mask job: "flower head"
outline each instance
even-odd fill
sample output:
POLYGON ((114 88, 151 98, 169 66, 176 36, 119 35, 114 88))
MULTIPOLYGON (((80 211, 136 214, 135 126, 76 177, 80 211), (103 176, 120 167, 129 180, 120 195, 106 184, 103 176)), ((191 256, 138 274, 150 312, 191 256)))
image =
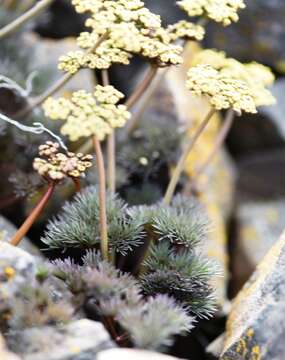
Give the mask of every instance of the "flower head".
POLYGON ((256 108, 253 95, 250 89, 244 81, 234 79, 231 77, 223 74, 209 65, 201 64, 202 65, 197 65, 191 68, 188 73, 187 87, 196 95, 204 95, 208 97, 211 104, 217 110, 232 108, 239 113, 243 111, 251 113, 256 113, 256 108))
POLYGON ((64 179, 67 177, 74 178, 72 179, 78 178, 83 175, 88 168, 92 166, 92 155, 86 155, 79 153, 77 154, 69 152, 67 153, 59 153, 59 144, 49 141, 39 147, 39 153, 40 157, 34 159, 33 167, 40 175, 49 180, 55 181, 59 181, 64 179))
POLYGON ((200 41, 204 39, 205 34, 205 30, 202 26, 189 22, 185 20, 182 20, 172 25, 168 26, 168 31, 170 34, 171 40, 174 41, 181 38, 185 38, 187 39, 200 41))
POLYGON ((225 53, 214 50, 203 50, 194 57, 193 63, 194 65, 203 64, 208 64, 225 76, 229 77, 236 80, 240 80, 247 84, 250 89, 253 96, 256 107, 261 106, 267 106, 275 103, 275 99, 267 87, 273 84, 275 79, 274 75, 271 70, 271 69, 255 62, 246 64, 244 64, 232 58, 227 58, 225 53))
POLYGON ((89 137, 94 135, 100 140, 104 140, 106 136, 112 132, 114 128, 123 127, 128 119, 130 118, 130 114, 127 110, 126 106, 117 104, 125 96, 112 86, 104 86, 96 85, 94 93, 88 93, 84 89, 73 93, 70 99, 61 98, 57 99, 49 98, 44 104, 44 110, 46 115, 52 119, 67 120, 61 129, 61 133, 68 136, 71 141, 76 141, 82 137, 89 137))
POLYGON ((239 18, 238 15, 238 11, 245 8, 244 0, 182 0, 178 1, 178 5, 187 12, 189 16, 197 16, 206 15, 211 19, 226 26, 230 25, 233 22, 237 22, 239 18))
MULTIPOLYGON (((167 29, 162 27, 160 16, 156 15, 144 6, 144 2, 137 0, 110 0, 106 1, 98 0, 73 0, 72 2, 77 12, 82 13, 87 13, 89 16, 86 21, 86 25, 92 31, 81 33, 77 40, 78 46, 86 51, 79 50, 60 57, 59 62, 59 69, 73 74, 81 68, 102 69, 107 69, 114 63, 128 64, 133 54, 141 55, 160 66, 165 66, 173 64, 178 64, 182 62, 182 48, 171 43, 173 37, 169 36, 167 29), (103 35, 106 38, 96 47, 97 42, 103 35)), ((196 32, 192 29, 191 36, 196 32)), ((183 36, 185 36, 185 29, 183 36)))

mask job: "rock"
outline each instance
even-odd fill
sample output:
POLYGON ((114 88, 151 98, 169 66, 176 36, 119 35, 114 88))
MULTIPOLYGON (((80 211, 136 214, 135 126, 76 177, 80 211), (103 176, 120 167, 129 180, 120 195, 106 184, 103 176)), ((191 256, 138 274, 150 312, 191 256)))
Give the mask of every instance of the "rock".
POLYGON ((285 358, 285 346, 284 342, 285 330, 285 323, 284 319, 285 309, 285 234, 284 232, 279 241, 273 246, 269 252, 258 266, 256 271, 249 280, 233 302, 232 308, 226 324, 225 345, 219 360, 238 360, 242 359, 249 360, 280 360, 285 358))
POLYGON ((32 283, 34 279, 36 261, 32 256, 23 250, 4 242, 0 242, 0 328, 5 328, 6 322, 9 318, 11 300, 15 298, 18 288, 26 283, 32 283))
POLYGON ((178 359, 171 356, 164 355, 159 353, 149 351, 133 349, 126 349, 122 348, 120 349, 112 349, 104 351, 101 352, 97 355, 96 360, 147 360, 178 360, 178 359))
POLYGON ((285 156, 284 150, 280 149, 274 150, 265 150, 262 152, 252 154, 238 160, 239 177, 237 184, 237 198, 239 202, 246 201, 267 200, 267 201, 279 199, 285 197, 285 189, 284 185, 285 179, 285 156))
POLYGON ((81 319, 64 326, 57 328, 51 326, 47 326, 39 328, 32 328, 23 330, 19 335, 15 334, 14 342, 12 338, 9 339, 11 349, 22 356, 22 360, 95 360, 96 354, 100 351, 108 349, 114 346, 108 333, 101 323, 86 319, 81 319))
POLYGON ((0 359, 3 360, 20 360, 20 358, 14 354, 8 351, 5 346, 3 338, 2 338, 0 334, 0 359))
MULTIPOLYGON (((0 215, 0 244, 2 240, 4 242, 9 242, 10 240, 17 230, 15 226, 9 221, 0 215)), ((31 243, 31 241, 26 237, 24 237, 22 241, 20 243, 18 247, 18 248, 22 249, 31 254, 38 257, 42 257, 42 255, 39 249, 31 243)))
POLYGON ((265 107, 261 109, 262 113, 266 115, 273 123, 276 127, 280 136, 284 141, 285 139, 285 126, 284 121, 285 105, 283 101, 284 97, 285 85, 285 78, 279 78, 274 84, 271 89, 271 91, 275 97, 277 101, 276 105, 274 106, 265 107))
MULTIPOLYGON (((40 38, 40 37, 33 33, 27 33, 24 37, 24 46, 31 49, 33 52, 33 60, 30 64, 30 68, 40 73, 43 80, 45 80, 45 88, 52 84, 63 75, 63 72, 57 70, 59 57, 70 51, 75 51, 77 47, 75 38, 68 38, 61 40, 53 40, 40 38)), ((84 70, 75 75, 66 85, 62 87, 61 92, 69 92, 76 91, 83 88, 87 91, 92 91, 94 86, 93 77, 91 70, 84 70)))
POLYGON ((239 58, 251 61, 253 60, 268 64, 275 67, 280 71, 284 71, 285 57, 285 30, 283 25, 285 16, 285 4, 283 0, 276 0, 272 1, 264 0, 252 0, 246 2, 247 7, 240 12, 240 18, 239 22, 224 29, 222 26, 211 23, 208 29, 206 45, 210 47, 216 47, 220 49, 225 49, 229 55, 239 58))
POLYGON ((240 204, 237 209, 237 234, 233 251, 232 272, 234 290, 238 289, 238 291, 252 273, 258 264, 277 240, 284 229, 285 219, 285 198, 279 200, 265 201, 245 201, 240 204))

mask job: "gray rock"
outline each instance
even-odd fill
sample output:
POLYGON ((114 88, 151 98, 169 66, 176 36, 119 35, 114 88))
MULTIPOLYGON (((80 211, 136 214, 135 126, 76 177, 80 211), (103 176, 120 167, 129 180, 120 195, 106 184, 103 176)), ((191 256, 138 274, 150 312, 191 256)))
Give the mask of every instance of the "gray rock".
POLYGON ((151 360, 178 360, 178 359, 171 356, 169 356, 161 354, 154 352, 142 350, 132 349, 126 349, 120 348, 122 349, 112 349, 101 352, 97 355, 96 360, 151 360))
MULTIPOLYGON (((5 242, 9 242, 10 240, 17 230, 15 226, 9 221, 0 215, 0 243, 1 241, 5 242)), ((22 249, 31 254, 35 256, 42 257, 42 255, 39 249, 31 243, 31 241, 26 237, 24 237, 22 241, 20 243, 18 247, 18 248, 22 249)))
POLYGON ((225 343, 223 351, 220 357, 221 360, 236 360, 240 359, 249 360, 253 359, 272 360, 280 360, 285 358, 285 345, 284 341, 285 331, 285 323, 284 319, 285 309, 285 234, 284 232, 280 239, 271 249, 264 259, 258 266, 256 271, 233 302, 232 308, 226 326, 225 343))
POLYGON ((262 108, 261 110, 263 114, 265 114, 275 125, 276 126, 281 137, 285 140, 285 125, 284 121, 285 105, 284 101, 285 82, 285 78, 281 78, 276 81, 272 87, 271 90, 277 101, 276 105, 262 108))
MULTIPOLYGON (((33 59, 34 59, 30 65, 31 69, 35 70, 45 76, 46 84, 45 83, 46 88, 62 76, 63 73, 57 69, 58 65, 58 60, 60 56, 77 49, 76 41, 75 38, 70 38, 59 40, 44 39, 33 33, 27 33, 24 37, 24 42, 26 47, 31 49, 33 53, 33 59)), ((92 91, 94 84, 91 70, 87 70, 81 71, 75 76, 63 87, 61 91, 70 92, 76 91, 83 88, 88 91, 92 91)))
POLYGON ((56 328, 51 326, 47 326, 39 328, 32 328, 24 330, 19 334, 15 334, 15 341, 9 338, 11 348, 18 354, 20 354, 23 360, 94 360, 98 352, 104 350, 108 349, 114 346, 108 333, 101 323, 86 319, 82 319, 73 322, 60 328, 56 328))
POLYGON ((0 359, 3 360, 21 360, 18 356, 12 353, 7 350, 3 339, 0 333, 0 359))
POLYGON ((237 209, 237 234, 235 248, 233 251, 233 258, 232 260, 234 285, 237 290, 242 286, 252 273, 258 264, 263 258, 269 250, 275 243, 284 230, 285 218, 285 198, 279 200, 265 201, 246 201, 239 205, 237 209))
POLYGON ((10 308, 11 300, 14 299, 20 286, 26 283, 32 283, 34 279, 35 269, 36 262, 32 255, 29 254, 23 250, 4 242, 0 242, 0 327, 5 327, 6 321, 4 320, 8 317, 5 316, 9 314, 10 308))
POLYGON ((215 47, 226 50, 229 55, 247 60, 253 60, 268 64, 284 70, 285 50, 285 31, 284 27, 285 9, 285 2, 282 0, 251 0, 246 2, 247 8, 240 12, 240 22, 225 28, 219 25, 214 25, 211 23, 207 36, 207 45, 211 47, 215 47))

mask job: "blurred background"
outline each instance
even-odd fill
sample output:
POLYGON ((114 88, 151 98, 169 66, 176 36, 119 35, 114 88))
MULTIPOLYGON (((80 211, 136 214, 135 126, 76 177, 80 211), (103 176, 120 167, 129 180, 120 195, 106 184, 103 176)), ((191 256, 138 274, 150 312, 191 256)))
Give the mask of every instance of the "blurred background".
MULTIPOLYGON (((252 273, 258 263, 281 234, 285 224, 285 28, 285 0, 247 0, 247 9, 240 13, 240 22, 225 28, 211 23, 207 24, 207 35, 203 46, 226 51, 227 55, 244 62, 257 61, 271 67, 277 79, 272 91, 277 100, 275 106, 260 109, 259 114, 237 118, 228 136, 226 146, 209 176, 212 180, 208 184, 208 213, 216 225, 212 249, 218 246, 219 254, 212 255, 221 261, 225 276, 220 282, 221 303, 226 304, 226 300, 233 297, 252 273)), ((75 38, 84 28, 84 18, 74 12, 69 0, 55 0, 48 10, 28 24, 19 32, 1 43, 0 50, 0 73, 25 86, 29 76, 36 71, 33 83, 33 96, 41 93, 60 75, 56 69, 58 57, 75 47, 75 38)), ((37 146, 44 139, 34 139, 33 135, 22 134, 0 122, 0 236, 7 239, 24 218, 35 202, 35 190, 42 185, 31 169, 31 160, 36 154, 37 146)), ((138 163, 145 152, 154 152, 152 145, 148 148, 144 148, 130 159, 131 146, 122 153, 119 161, 123 184, 130 168, 135 167, 134 174, 128 181, 131 187, 126 195, 125 186, 119 186, 121 195, 126 197, 128 201, 146 203, 159 199, 163 191, 157 184, 161 172, 167 164, 165 158, 171 155, 160 148, 164 158, 157 168, 157 175, 151 178, 140 176, 147 170, 130 162, 138 163)), ((179 122, 183 109, 174 94, 180 85, 178 79, 181 73, 173 71, 161 83, 143 117, 146 122, 155 120, 172 130, 170 123, 174 119, 179 122)), ((111 72, 112 83, 128 95, 145 72, 145 64, 139 59, 135 59, 129 67, 114 67, 111 72)), ((185 17, 172 0, 145 0, 150 9, 162 16, 164 22, 168 24, 185 17)), ((20 13, 31 6, 33 0, 0 0, 0 28, 8 23, 20 13)), ((12 117, 26 101, 13 91, 2 86, 0 80, 0 111, 12 117)), ((61 206, 65 195, 61 192, 36 228, 29 234, 34 243, 37 243, 48 216, 61 206)), ((76 78, 65 91, 81 88, 92 89, 92 77, 85 72, 76 78)), ((46 122, 39 110, 28 119, 22 119, 28 124, 38 120, 46 122)), ((178 138, 171 138, 172 154, 179 149, 178 138)), ((191 98, 185 97, 184 102, 190 110, 191 98)), ((47 123, 55 132, 59 125, 47 123)), ((205 148, 214 139, 205 138, 205 148)), ((207 337, 216 337, 212 335, 210 326, 207 330, 207 337)), ((185 178, 180 186, 185 185, 185 178)))

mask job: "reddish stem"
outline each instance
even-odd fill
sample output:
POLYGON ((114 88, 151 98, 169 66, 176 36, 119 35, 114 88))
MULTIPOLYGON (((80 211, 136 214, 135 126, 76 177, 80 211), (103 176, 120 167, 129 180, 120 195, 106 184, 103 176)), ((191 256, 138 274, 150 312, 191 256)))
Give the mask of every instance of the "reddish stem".
POLYGON ((46 192, 40 201, 22 225, 18 230, 10 242, 11 245, 17 246, 23 238, 40 215, 43 210, 47 204, 53 193, 55 188, 55 183, 53 182, 51 183, 50 183, 48 188, 46 192))
POLYGON ((80 192, 81 190, 81 184, 79 179, 73 178, 73 180, 76 190, 76 192, 80 192))

